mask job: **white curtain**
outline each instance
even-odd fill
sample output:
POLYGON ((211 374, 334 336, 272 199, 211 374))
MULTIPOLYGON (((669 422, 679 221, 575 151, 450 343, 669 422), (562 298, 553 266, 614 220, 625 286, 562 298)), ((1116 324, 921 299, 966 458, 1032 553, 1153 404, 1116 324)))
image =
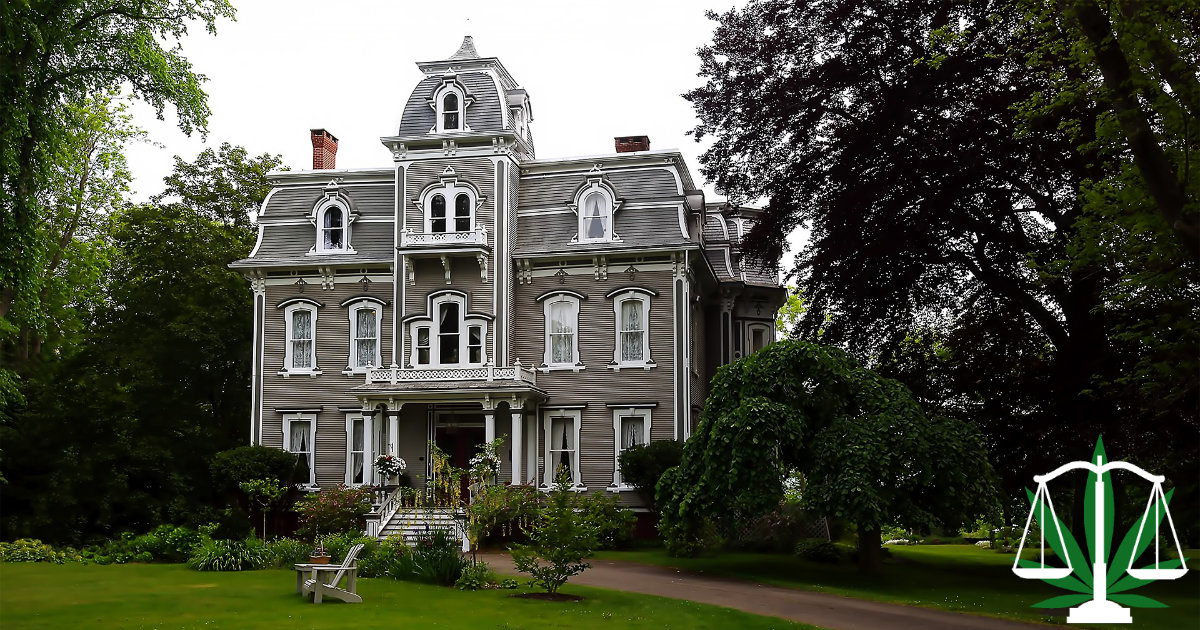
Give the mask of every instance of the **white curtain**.
POLYGON ((293 312, 292 331, 293 338, 292 357, 292 368, 312 368, 312 312, 305 310, 298 310, 293 312))
POLYGON ((364 423, 362 420, 352 420, 351 475, 352 482, 360 484, 364 482, 364 450, 365 446, 364 423))
POLYGON ((556 477, 559 467, 565 469, 567 478, 573 481, 573 453, 575 448, 573 419, 569 417, 556 417, 552 419, 551 434, 551 449, 553 453, 552 462, 554 466, 552 472, 556 477))
POLYGON ((585 201, 585 224, 587 238, 592 239, 596 239, 605 238, 607 234, 606 218, 606 211, 602 208, 605 200, 604 196, 598 193, 593 193, 588 196, 585 201))
POLYGON ((575 321, 573 304, 569 302, 557 302, 551 304, 551 363, 574 363, 574 335, 575 321))
POLYGON ((644 418, 639 416, 630 416, 626 417, 622 417, 621 449, 623 450, 635 445, 643 444, 644 418))
POLYGON ((357 339, 356 343, 357 363, 359 367, 376 364, 376 347, 377 337, 375 311, 371 309, 361 309, 357 311, 356 324, 357 339))
POLYGON ((324 219, 324 245, 326 249, 338 249, 342 247, 342 229, 343 223, 341 210, 336 208, 330 208, 325 212, 324 219))
POLYGON ((621 361, 643 361, 643 343, 644 327, 641 302, 637 300, 627 300, 622 302, 621 353, 621 361))

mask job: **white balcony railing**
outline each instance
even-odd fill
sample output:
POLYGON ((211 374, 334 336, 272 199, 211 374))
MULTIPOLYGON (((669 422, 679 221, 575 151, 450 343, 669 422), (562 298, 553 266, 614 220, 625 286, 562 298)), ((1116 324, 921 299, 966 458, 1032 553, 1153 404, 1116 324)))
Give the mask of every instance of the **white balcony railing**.
POLYGON ((486 227, 480 226, 473 231, 459 232, 417 232, 408 227, 400 233, 400 247, 441 247, 466 245, 475 246, 486 246, 488 242, 488 233, 486 227))
POLYGON ((499 380, 513 380, 527 382, 532 385, 536 385, 536 371, 522 366, 519 360, 512 367, 497 367, 489 365, 473 368, 373 368, 366 371, 366 384, 379 383, 389 383, 394 384, 433 381, 465 381, 488 382, 499 380))

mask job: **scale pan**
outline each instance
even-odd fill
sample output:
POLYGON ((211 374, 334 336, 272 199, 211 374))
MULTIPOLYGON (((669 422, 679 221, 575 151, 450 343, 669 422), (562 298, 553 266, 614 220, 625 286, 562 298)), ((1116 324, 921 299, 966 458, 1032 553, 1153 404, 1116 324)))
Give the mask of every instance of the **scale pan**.
POLYGON ((1184 568, 1168 569, 1141 569, 1129 568, 1127 571, 1128 575, 1140 580, 1172 580, 1180 578, 1187 573, 1188 569, 1184 568))
POLYGON ((1019 577, 1025 579, 1057 579, 1069 576, 1073 573, 1073 569, 1068 567, 1064 568, 1049 567, 1039 568, 1032 568, 1016 567, 1011 570, 1019 577))

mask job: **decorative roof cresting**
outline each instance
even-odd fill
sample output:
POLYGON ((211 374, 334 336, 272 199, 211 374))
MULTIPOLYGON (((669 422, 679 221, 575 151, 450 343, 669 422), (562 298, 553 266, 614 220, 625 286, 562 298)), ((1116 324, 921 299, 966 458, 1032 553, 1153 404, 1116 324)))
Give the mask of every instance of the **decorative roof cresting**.
POLYGON ((457 52, 452 57, 451 55, 450 60, 455 60, 478 59, 479 56, 474 45, 472 36, 468 35, 465 36, 461 45, 457 52))

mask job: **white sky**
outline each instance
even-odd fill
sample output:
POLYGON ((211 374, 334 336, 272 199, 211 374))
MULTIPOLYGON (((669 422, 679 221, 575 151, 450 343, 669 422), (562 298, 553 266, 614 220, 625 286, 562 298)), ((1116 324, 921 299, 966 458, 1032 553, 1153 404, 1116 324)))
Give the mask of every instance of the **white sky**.
POLYGON ((337 168, 387 167, 392 157, 377 139, 397 133, 404 103, 422 76, 414 63, 448 58, 458 49, 464 35, 471 34, 481 57, 496 56, 530 96, 533 114, 531 128, 539 159, 613 152, 614 136, 649 135, 653 149, 679 149, 709 200, 718 198, 700 174, 698 157, 706 146, 685 135, 697 122, 691 105, 679 95, 699 85, 697 48, 710 41, 715 24, 704 16, 705 8, 723 12, 744 0, 665 1, 661 0, 611 0, 587 4, 564 1, 443 1, 439 2, 271 0, 235 0, 238 21, 219 23, 215 38, 197 27, 183 42, 183 53, 208 80, 204 86, 212 112, 207 143, 179 132, 169 109, 165 121, 157 121, 148 106, 135 106, 137 119, 159 146, 142 144, 129 148, 135 198, 143 200, 160 191, 175 154, 191 161, 205 146, 218 147, 222 141, 244 146, 253 154, 280 154, 291 169, 311 169, 310 128, 326 128, 339 139, 337 168))

